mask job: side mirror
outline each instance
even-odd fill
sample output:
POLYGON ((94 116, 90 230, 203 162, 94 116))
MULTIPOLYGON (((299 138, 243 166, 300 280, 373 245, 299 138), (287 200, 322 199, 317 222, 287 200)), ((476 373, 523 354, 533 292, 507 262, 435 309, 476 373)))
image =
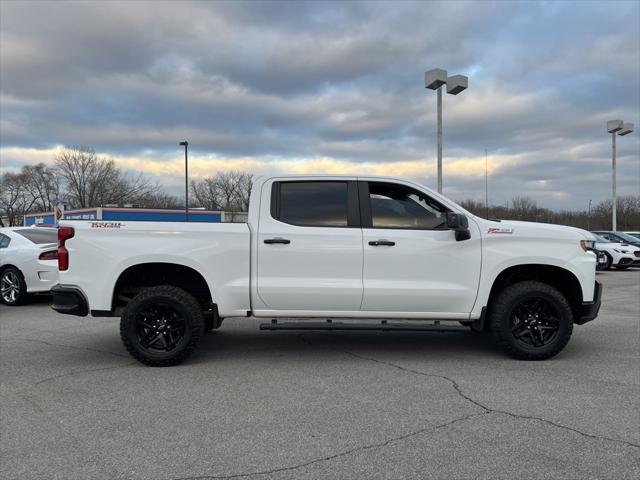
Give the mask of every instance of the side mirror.
POLYGON ((455 235, 456 241, 461 241, 470 239, 471 237, 469 229, 469 225, 467 217, 463 214, 451 212, 448 212, 446 215, 447 224, 448 228, 455 231, 455 235))

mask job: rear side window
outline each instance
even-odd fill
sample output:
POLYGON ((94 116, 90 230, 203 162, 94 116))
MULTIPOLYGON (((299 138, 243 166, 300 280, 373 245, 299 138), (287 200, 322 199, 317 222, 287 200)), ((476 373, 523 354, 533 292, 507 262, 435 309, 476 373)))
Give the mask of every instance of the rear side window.
POLYGON ((325 182, 301 181, 299 182, 281 182, 274 184, 274 195, 272 199, 272 215, 278 220, 292 225, 318 227, 347 227, 349 223, 348 200, 348 182, 325 182))
POLYGON ((0 234, 0 248, 7 248, 10 243, 11 239, 7 236, 3 234, 0 234))
POLYGON ((25 229, 15 230, 14 232, 24 237, 33 243, 38 244, 57 243, 57 230, 53 229, 46 228, 31 228, 29 229, 25 229))

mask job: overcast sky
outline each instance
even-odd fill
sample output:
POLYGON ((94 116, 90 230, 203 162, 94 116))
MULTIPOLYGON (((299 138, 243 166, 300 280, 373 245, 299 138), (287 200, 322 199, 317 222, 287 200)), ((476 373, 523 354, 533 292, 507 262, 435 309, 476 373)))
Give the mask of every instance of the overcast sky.
MULTIPOLYGON (((640 1, 608 2, 402 2, 142 2, 122 1, 45 2, 0 0, 0 153, 3 169, 15 170, 28 163, 52 162, 56 149, 64 145, 85 145, 113 158, 125 169, 146 172, 174 193, 180 193, 183 169, 179 140, 189 140, 192 177, 208 176, 221 169, 242 169, 253 173, 276 172, 374 173, 407 176, 435 189, 435 93, 424 88, 424 70, 437 67, 470 77, 468 90, 457 96, 444 95, 444 193, 455 199, 484 199, 485 148, 489 156, 489 189, 492 203, 503 203, 516 195, 529 195, 547 208, 585 208, 590 198, 596 202, 611 196, 611 140, 604 127, 607 119, 622 119, 640 126, 640 1)), ((619 194, 640 194, 640 132, 618 139, 619 194)))

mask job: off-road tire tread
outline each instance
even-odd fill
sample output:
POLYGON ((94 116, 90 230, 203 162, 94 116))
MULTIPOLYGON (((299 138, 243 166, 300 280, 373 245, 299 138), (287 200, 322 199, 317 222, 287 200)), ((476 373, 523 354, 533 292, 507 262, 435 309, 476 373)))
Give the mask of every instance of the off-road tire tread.
POLYGON ((496 296, 490 308, 489 321, 495 342, 498 347, 514 358, 522 360, 544 360, 554 356, 564 349, 570 339, 573 328, 573 313, 567 300, 558 290, 547 284, 536 281, 523 281, 508 286, 496 296), (507 336, 512 334, 509 330, 505 330, 502 325, 503 320, 509 312, 513 303, 523 295, 532 293, 532 291, 541 292, 551 297, 558 302, 558 307, 564 311, 568 324, 562 336, 548 348, 543 348, 538 352, 531 352, 520 349, 510 342, 507 336))
POLYGON ((180 288, 167 285, 161 285, 147 288, 138 293, 127 305, 122 313, 120 325, 120 335, 123 343, 129 354, 142 363, 149 366, 157 367, 172 366, 180 364, 192 355, 204 334, 205 326, 205 321, 201 307, 197 300, 188 292, 180 288), (187 312, 191 331, 191 337, 187 345, 178 352, 173 357, 165 359, 157 359, 146 356, 134 347, 133 342, 138 340, 130 339, 128 333, 129 322, 136 320, 129 317, 129 312, 140 303, 159 296, 171 299, 181 304, 187 312))

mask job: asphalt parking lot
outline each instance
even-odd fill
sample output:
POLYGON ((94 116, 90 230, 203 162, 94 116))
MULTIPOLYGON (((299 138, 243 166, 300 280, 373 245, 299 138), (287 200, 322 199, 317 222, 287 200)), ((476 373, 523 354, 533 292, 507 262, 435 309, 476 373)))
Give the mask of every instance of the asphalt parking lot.
POLYGON ((494 349, 489 336, 469 333, 336 333, 260 332, 255 320, 231 319, 220 330, 207 335, 195 357, 177 368, 148 368, 130 359, 119 341, 117 319, 80 318, 55 314, 44 299, 26 307, 0 307, 1 415, 1 479, 49 479, 123 478, 142 479, 270 478, 281 479, 352 478, 508 478, 535 479, 640 478, 640 270, 598 273, 605 287, 600 318, 575 330, 568 347, 555 359, 538 363, 510 360, 494 349))

